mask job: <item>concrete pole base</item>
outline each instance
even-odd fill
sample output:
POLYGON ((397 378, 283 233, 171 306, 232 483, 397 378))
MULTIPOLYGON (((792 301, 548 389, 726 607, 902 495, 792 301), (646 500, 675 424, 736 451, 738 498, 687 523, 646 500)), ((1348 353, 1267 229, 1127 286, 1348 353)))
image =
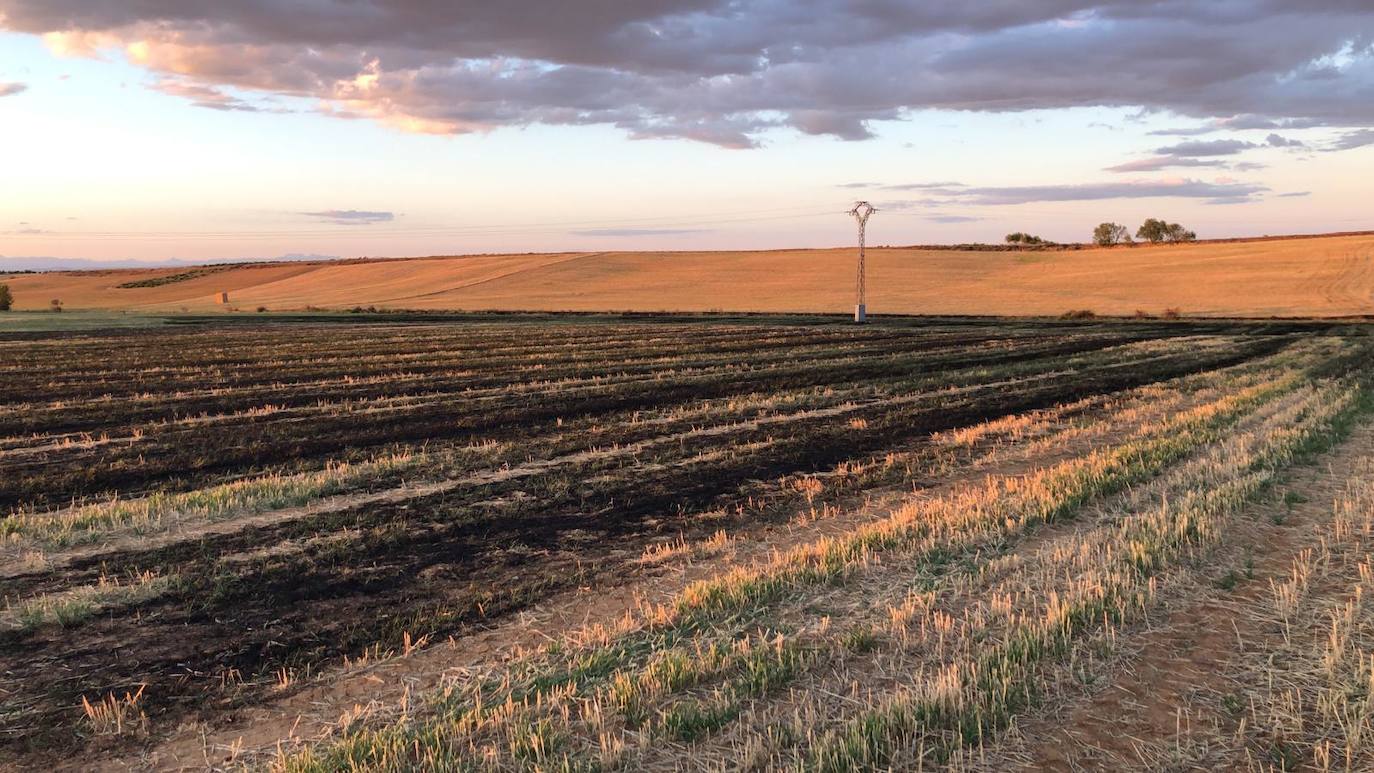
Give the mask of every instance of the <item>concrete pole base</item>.
POLYGON ((855 323, 866 323, 866 306, 863 304, 859 304, 855 306, 854 319, 855 323))

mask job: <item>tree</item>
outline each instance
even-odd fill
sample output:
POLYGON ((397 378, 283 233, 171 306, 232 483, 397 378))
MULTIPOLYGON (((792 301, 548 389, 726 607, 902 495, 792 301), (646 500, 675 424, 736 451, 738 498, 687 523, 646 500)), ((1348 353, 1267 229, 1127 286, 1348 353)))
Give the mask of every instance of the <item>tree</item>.
POLYGON ((1150 218, 1145 220, 1136 233, 1137 238, 1153 243, 1157 243, 1163 241, 1168 229, 1168 225, 1165 221, 1153 218, 1150 218))
POLYGON ((0 311, 10 311, 13 303, 13 296, 8 284, 0 284, 0 311))
POLYGON ((1026 233, 1020 232, 1009 233, 1005 238, 1007 243, 1011 244, 1032 245, 1043 245, 1048 243, 1040 237, 1026 233))
POLYGON ((1168 225, 1166 236, 1166 240, 1172 242, 1178 243, 1195 241, 1197 237, 1195 232, 1188 230, 1176 223, 1172 223, 1168 225))
POLYGON ((1128 230, 1125 226, 1111 222, 1105 222, 1098 225, 1093 231, 1093 243, 1102 246, 1109 246, 1122 243, 1128 243, 1132 241, 1128 230))
POLYGON ((1153 243, 1157 243, 1165 241, 1172 242, 1189 242, 1197 240, 1196 233, 1188 230, 1176 223, 1169 223, 1163 220, 1151 218, 1145 221, 1137 232, 1137 238, 1143 239, 1153 243))

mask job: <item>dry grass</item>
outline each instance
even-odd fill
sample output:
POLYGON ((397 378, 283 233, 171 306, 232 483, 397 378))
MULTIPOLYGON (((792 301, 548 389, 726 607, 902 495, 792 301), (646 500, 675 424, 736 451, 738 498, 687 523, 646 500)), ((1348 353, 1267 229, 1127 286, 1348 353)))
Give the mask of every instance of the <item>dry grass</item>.
POLYGON ((111 692, 93 703, 85 697, 82 698, 82 709, 85 720, 92 731, 99 735, 120 735, 132 731, 141 731, 146 725, 146 716, 139 707, 146 685, 140 685, 136 691, 127 692, 121 697, 111 692))
MULTIPOLYGON (((1090 330, 1092 349, 1000 362, 979 348, 945 371, 921 366, 847 384, 843 359, 834 384, 779 378, 785 389, 699 393, 671 340, 613 372, 524 368, 516 387, 613 397, 670 366, 687 400, 606 413, 553 404, 537 413, 535 438, 466 447, 479 434, 350 456, 348 465, 252 467, 242 476, 205 476, 185 488, 129 487, 130 499, 92 488, 84 501, 19 505, 0 528, 16 561, 85 572, 61 583, 13 572, 7 640, 75 651, 119 639, 148 654, 212 616, 217 626, 152 668, 101 671, 54 699, 44 661, 32 662, 35 702, 13 714, 39 728, 38 717, 107 750, 133 754, 137 741, 112 737, 134 728, 161 739, 180 704, 184 652, 221 652, 220 637, 250 650, 312 647, 348 636, 348 648, 322 657, 275 655, 238 668, 199 667, 214 694, 253 707, 246 747, 228 722, 210 726, 203 749, 232 749, 226 764, 273 764, 284 769, 767 769, 846 770, 968 765, 992 753, 1013 724, 1042 705, 1053 686, 1108 660, 1244 523, 1246 507, 1365 409, 1358 337, 1305 337, 1266 325, 1261 334, 1140 340, 1090 330), (355 588, 391 575, 468 607, 411 604, 401 593, 349 608, 323 580, 355 588), (501 610, 499 592, 522 577, 506 568, 568 567, 566 587, 501 610), (578 509, 592 516, 544 539, 469 528, 578 509), (594 552, 594 523, 629 502, 646 527, 613 551, 594 552), (701 489, 688 524, 663 516, 673 494, 729 473, 728 486, 701 489), (946 433, 918 432, 925 404, 954 411, 946 433), (623 585, 581 572, 588 555, 625 574, 623 585), (419 529, 450 530, 452 549, 426 551, 419 529), (1180 353, 1236 365, 1178 368, 1180 353), (1215 356, 1238 348, 1255 353, 1240 360, 1215 356), (418 652, 451 632, 450 647, 418 652), (447 558, 492 555, 490 565, 447 558), (110 569, 105 555, 136 558, 110 569), (279 709, 297 721, 261 717, 279 709)), ((368 401, 289 396, 272 383, 269 399, 213 401, 220 410, 171 414, 170 421, 212 422, 231 415, 287 429, 323 410, 349 438, 366 422, 390 423, 393 408, 449 399, 420 382, 368 401)), ((1264 601, 1284 610, 1280 647, 1305 642, 1304 601, 1320 583, 1323 555, 1315 552, 1298 574, 1279 576, 1264 601)), ((47 461, 81 473, 82 460, 120 454, 127 426, 107 446, 83 447, 100 433, 64 444, 54 435, 14 433, 0 442, 13 451, 43 446, 47 461)), ((463 396, 496 414, 525 399, 484 381, 463 396)), ((168 430, 156 418, 126 456, 148 453, 168 430)), ((194 372, 166 373, 167 382, 195 391, 194 372)), ((494 339, 488 357, 504 370, 508 346, 494 339)), ((15 647, 11 669, 29 668, 28 653, 15 647)), ((1180 745, 1171 760, 1201 753, 1180 745)))
POLYGON ((360 463, 331 463, 321 471, 289 475, 273 474, 182 493, 159 493, 133 500, 112 499, 97 504, 81 505, 53 512, 15 512, 0 521, 0 539, 9 548, 54 548, 106 539, 121 531, 147 535, 182 523, 215 521, 237 515, 296 506, 345 490, 381 475, 410 471, 429 461, 427 453, 406 451, 387 455, 360 463))
POLYGON ((7 600, 5 608, 0 614, 0 631, 8 630, 30 631, 46 625, 73 626, 98 614, 156 597, 174 585, 176 578, 145 572, 126 578, 102 576, 95 583, 13 602, 7 600))
MULTIPOLYGON (((1363 409, 1359 390, 1343 384, 1312 386, 1297 373, 1277 374, 1175 415, 1147 421, 1126 441, 1024 475, 1001 476, 899 507, 890 517, 796 547, 761 565, 739 568, 693 585, 668 604, 647 607, 613 626, 595 626, 549 647, 545 652, 444 688, 420 715, 351 734, 341 742, 276 760, 286 771, 349 768, 388 770, 454 766, 499 769, 738 769, 868 770, 957 762, 975 756, 1014 716, 1034 703, 1042 683, 1083 641, 1106 640, 1158 603, 1159 582, 1220 544, 1235 514, 1289 464, 1363 409), (1091 517, 1084 511, 1094 501, 1114 503, 1091 517)), ((954 445, 1024 425, 1008 423, 948 439, 954 445)))
MULTIPOLYGON (((121 289, 116 285, 185 270, 137 270, 20 276, 10 280, 18 309, 44 308, 50 298, 61 297, 68 308, 218 311, 218 292, 229 290, 234 304, 246 309, 261 305, 276 310, 364 306, 428 309, 767 311, 845 312, 851 305, 852 250, 677 253, 608 253, 430 258, 395 261, 238 267, 199 278, 152 287, 121 289)), ((1359 236, 1023 253, 870 248, 870 308, 892 313, 1027 314, 1059 316, 1068 309, 1087 308, 1100 315, 1207 316, 1232 315, 1326 316, 1374 313, 1374 236, 1359 236)))
POLYGON ((1322 771, 1370 770, 1374 765, 1374 595, 1374 567, 1368 554, 1374 537, 1374 459, 1366 459, 1363 468, 1335 501, 1333 517, 1316 546, 1299 552, 1285 577, 1272 583, 1272 604, 1254 612, 1276 636, 1257 642, 1237 680, 1238 688, 1234 704, 1241 718, 1234 734, 1222 744, 1233 758, 1242 759, 1251 770, 1273 771, 1307 769, 1322 771))

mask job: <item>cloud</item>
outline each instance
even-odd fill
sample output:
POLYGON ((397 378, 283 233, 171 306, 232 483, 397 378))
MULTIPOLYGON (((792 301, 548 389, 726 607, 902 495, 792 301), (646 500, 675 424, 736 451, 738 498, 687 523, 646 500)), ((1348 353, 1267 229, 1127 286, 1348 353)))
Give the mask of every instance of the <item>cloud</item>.
POLYGON ((1155 130, 1148 132, 1149 135, 1156 136, 1199 136, 1215 132, 1218 129, 1214 126, 1202 126, 1198 127, 1184 127, 1155 130))
POLYGON ((1263 144, 1235 139, 1199 140, 1188 141, 1155 149, 1156 156, 1132 161, 1105 168, 1105 171, 1120 173, 1133 173, 1185 167, 1196 168, 1206 167, 1219 168, 1231 168, 1242 171, 1264 167, 1263 165, 1246 162, 1232 164, 1217 160, 1204 160, 1224 156, 1232 156, 1248 150, 1265 147, 1278 148, 1305 148, 1306 144, 1299 140, 1286 138, 1276 133, 1270 133, 1263 144))
POLYGON ((955 224, 981 221, 983 218, 959 215, 931 215, 924 218, 930 221, 945 224, 955 224))
POLYGON ((698 234, 708 232, 704 229, 639 228, 602 228, 570 231, 572 235, 599 237, 626 237, 649 236, 668 236, 698 234))
POLYGON ((405 131, 459 134, 535 124, 616 126, 632 138, 683 138, 734 148, 754 147, 776 128, 859 141, 874 135, 876 123, 931 109, 999 112, 1091 106, 1163 111, 1228 128, 1374 127, 1374 53, 1368 44, 1374 9, 1360 0, 987 0, 969 3, 931 3, 765 0, 586 0, 577 3, 386 0, 259 0, 249 3, 190 3, 172 0, 0 0, 0 29, 41 35, 58 54, 87 55, 120 51, 133 64, 172 81, 194 104, 215 109, 252 109, 239 92, 312 100, 328 116, 373 120, 405 131))
POLYGON ((1275 133, 1270 133, 1266 139, 1266 144, 1271 147, 1286 148, 1302 148, 1306 147, 1305 143, 1299 140, 1284 137, 1275 133))
POLYGON ((1298 191, 1296 192, 1292 192, 1277 194, 1277 198, 1287 198, 1306 197, 1311 195, 1311 191, 1298 191))
POLYGON ((1220 139, 1218 140, 1205 140, 1189 141, 1170 146, 1158 148, 1154 152, 1160 155, 1187 158, 1207 157, 1233 155, 1259 146, 1254 143, 1232 139, 1220 139))
POLYGON ((929 208, 938 205, 930 201, 910 200, 874 200, 869 203, 880 211, 885 211, 906 210, 918 208, 929 208))
POLYGON ((342 210, 325 210, 313 212, 302 212, 301 215, 339 225, 368 225, 394 221, 395 213, 384 211, 342 210))
POLYGON ((1252 200, 1257 194, 1269 190, 1262 185, 1236 182, 1208 182, 1190 179, 1177 180, 1117 182, 999 187, 970 187, 957 194, 968 204, 998 206, 1045 202, 1058 202, 1170 197, 1202 199, 1217 203, 1238 203, 1252 200))
POLYGON ((836 187, 850 189, 872 188, 880 185, 879 183, 867 182, 851 182, 838 184, 836 187))
POLYGON ((1326 150, 1335 151, 1354 149, 1374 144, 1374 129, 1364 129, 1346 133, 1334 141, 1326 150))
MULTIPOLYGON (((0 97, 15 95, 27 90, 27 85, 22 83, 14 82, 0 82, 0 97)), ((4 19, 0 19, 1 24, 4 19)))
POLYGON ((1218 127, 1236 130, 1258 129, 1262 130, 1281 129, 1295 129, 1314 128, 1322 125, 1320 121, 1309 119, 1277 119, 1251 114, 1243 114, 1217 120, 1218 127))
POLYGON ((1223 130, 1262 130, 1315 128, 1323 125, 1321 121, 1315 119, 1293 118, 1279 119, 1253 114, 1242 114, 1233 116, 1213 118, 1208 124, 1200 126, 1171 128, 1151 131, 1147 134, 1158 136, 1200 136, 1223 130))
POLYGON ((217 88, 200 84, 177 78, 160 78, 150 87, 161 93, 189 100, 194 106, 223 111, 260 112, 262 108, 226 93, 217 88))
POLYGON ((1168 168, 1183 167, 1204 167, 1223 168, 1227 166, 1224 162, 1166 156, 1157 156, 1129 162, 1105 168, 1105 171, 1120 173, 1132 173, 1156 171, 1168 168))
POLYGON ((907 183, 887 185, 883 186, 886 190, 936 190, 965 187, 962 183, 956 182, 921 182, 919 183, 907 183))

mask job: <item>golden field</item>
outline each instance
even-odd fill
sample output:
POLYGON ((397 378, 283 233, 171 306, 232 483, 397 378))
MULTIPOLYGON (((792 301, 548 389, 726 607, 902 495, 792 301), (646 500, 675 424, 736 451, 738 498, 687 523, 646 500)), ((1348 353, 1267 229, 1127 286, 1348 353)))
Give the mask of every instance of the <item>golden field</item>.
MULTIPOLYGON (((8 277, 18 309, 41 309, 57 298, 69 309, 103 309, 159 312, 186 311, 368 307, 400 309, 572 311, 693 311, 848 312, 853 304, 855 249, 837 249, 719 252, 614 252, 468 256, 240 265, 152 287, 120 288, 120 284, 187 273, 188 267, 45 273, 8 277), (218 303, 221 291, 230 294, 228 307, 218 303)), ((1054 315, 1076 308, 1115 316, 1175 309, 1189 316, 1340 316, 1374 314, 1374 234, 1358 234, 1071 250, 985 252, 914 248, 871 248, 868 253, 869 308, 872 313, 1054 315)))

